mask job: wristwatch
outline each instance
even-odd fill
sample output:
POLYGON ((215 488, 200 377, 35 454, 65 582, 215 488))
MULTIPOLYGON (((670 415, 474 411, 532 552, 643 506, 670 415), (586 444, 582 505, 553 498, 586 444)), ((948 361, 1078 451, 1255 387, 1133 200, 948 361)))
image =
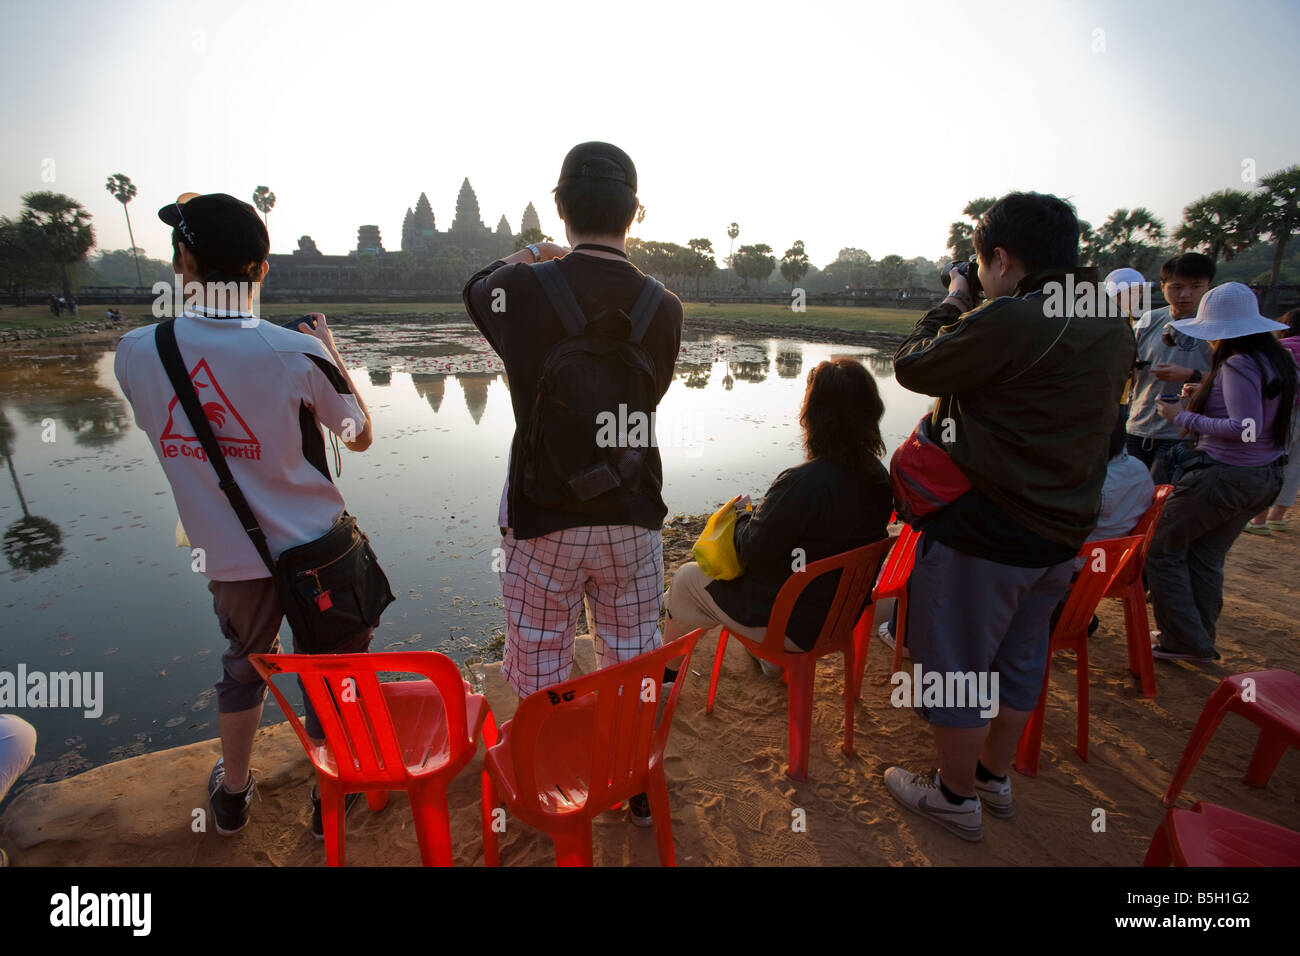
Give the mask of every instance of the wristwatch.
POLYGON ((537 244, 530 243, 525 246, 526 248, 531 251, 534 256, 534 261, 537 262, 541 261, 542 257, 540 251, 536 245, 537 244))
POLYGON ((1202 382, 1203 374, 1201 370, 1193 370, 1188 380, 1188 382, 1193 384, 1202 382))
POLYGON ((958 292, 950 291, 946 297, 956 299, 962 303, 966 310, 973 308, 974 302, 973 298, 968 294, 964 292, 958 292))

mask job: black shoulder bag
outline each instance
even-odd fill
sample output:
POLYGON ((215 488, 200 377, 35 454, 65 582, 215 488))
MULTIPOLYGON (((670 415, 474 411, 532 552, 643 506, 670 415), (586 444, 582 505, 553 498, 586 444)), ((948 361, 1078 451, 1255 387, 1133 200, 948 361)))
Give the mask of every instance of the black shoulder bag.
POLYGON ((383 610, 395 600, 388 581, 356 519, 345 511, 323 537, 284 551, 276 562, 272 558, 265 534, 236 482, 207 420, 176 343, 172 319, 157 325, 155 346, 178 400, 219 479, 219 485, 269 571, 294 637, 294 650, 300 653, 329 653, 366 629, 378 626, 383 610))

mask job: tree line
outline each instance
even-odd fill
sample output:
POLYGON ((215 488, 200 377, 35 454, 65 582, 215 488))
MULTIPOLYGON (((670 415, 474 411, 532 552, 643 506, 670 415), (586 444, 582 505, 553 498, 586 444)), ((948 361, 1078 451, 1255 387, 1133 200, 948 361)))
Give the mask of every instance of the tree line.
MULTIPOLYGON (((1271 294, 1291 264, 1286 251, 1300 227, 1300 166, 1294 165, 1262 177, 1252 191, 1225 189, 1201 197, 1185 207, 1181 224, 1170 233, 1163 222, 1146 208, 1117 209, 1097 228, 1081 219, 1081 261, 1104 273, 1126 265, 1152 276, 1163 259, 1178 249, 1202 251, 1216 261, 1230 262, 1244 254, 1254 263, 1259 249, 1271 243, 1272 256, 1266 282, 1271 294)), ((864 250, 848 246, 821 270, 812 264, 803 240, 795 240, 779 259, 770 244, 752 243, 729 249, 720 269, 711 240, 697 237, 682 245, 633 237, 626 242, 629 259, 644 272, 658 276, 671 287, 699 292, 762 290, 777 270, 788 289, 800 284, 811 293, 855 291, 871 288, 938 290, 938 261, 889 255, 877 260, 864 250)), ((23 195, 24 209, 15 220, 0 216, 0 287, 22 302, 28 289, 60 284, 66 297, 72 293, 74 276, 95 244, 91 214, 73 198, 50 191, 23 195)), ((377 288, 390 280, 403 287, 422 280, 452 289, 467 279, 471 268, 460 251, 448 249, 428 267, 421 267, 412 256, 396 253, 384 265, 359 257, 365 287, 377 288)), ((130 284, 124 272, 129 257, 139 287, 170 275, 170 265, 160 260, 142 260, 134 241, 127 207, 137 189, 123 174, 114 174, 105 187, 123 206, 133 247, 128 250, 101 252, 93 267, 106 284, 130 284)), ((946 246, 954 259, 970 258, 974 225, 995 200, 981 196, 963 208, 964 220, 951 223, 946 246)), ((252 201, 266 217, 276 199, 266 186, 258 186, 252 201)), ((516 239, 517 246, 546 238, 539 229, 529 229, 516 239)), ((726 230, 733 247, 741 232, 735 221, 726 230)), ((637 223, 644 221, 644 208, 638 210, 637 223)))

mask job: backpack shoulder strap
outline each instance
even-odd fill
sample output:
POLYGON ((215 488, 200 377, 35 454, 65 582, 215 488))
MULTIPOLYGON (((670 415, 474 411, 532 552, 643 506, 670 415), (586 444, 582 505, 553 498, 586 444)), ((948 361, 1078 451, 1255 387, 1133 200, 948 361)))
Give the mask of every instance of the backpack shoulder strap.
POLYGON ((552 259, 532 267, 559 318, 568 336, 575 336, 581 334, 587 325, 588 319, 582 311, 560 269, 556 260, 552 259))
POLYGON ((641 292, 629 316, 631 326, 630 341, 639 344, 655 315, 666 289, 661 282, 652 276, 646 276, 641 292))
POLYGON ((159 356, 176 396, 219 479, 219 486, 227 497, 241 524, 273 577, 275 567, 265 535, 241 490, 235 481, 228 464, 203 411, 192 381, 185 368, 176 340, 173 318, 157 325, 155 334, 156 346, 159 356))

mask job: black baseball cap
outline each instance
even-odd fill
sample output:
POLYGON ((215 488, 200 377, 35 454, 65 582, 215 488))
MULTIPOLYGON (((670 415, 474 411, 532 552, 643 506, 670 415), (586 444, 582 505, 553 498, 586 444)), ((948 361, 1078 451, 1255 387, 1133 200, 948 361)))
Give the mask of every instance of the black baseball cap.
POLYGON ((637 187, 637 176, 635 167, 630 158, 623 150, 609 143, 594 141, 573 146, 564 159, 559 179, 559 185, 571 178, 604 179, 622 182, 635 194, 637 187))
POLYGON ((178 230, 186 245, 196 252, 237 262, 264 262, 269 252, 269 236, 264 223, 253 206, 227 194, 206 194, 186 193, 157 212, 160 220, 178 230))

